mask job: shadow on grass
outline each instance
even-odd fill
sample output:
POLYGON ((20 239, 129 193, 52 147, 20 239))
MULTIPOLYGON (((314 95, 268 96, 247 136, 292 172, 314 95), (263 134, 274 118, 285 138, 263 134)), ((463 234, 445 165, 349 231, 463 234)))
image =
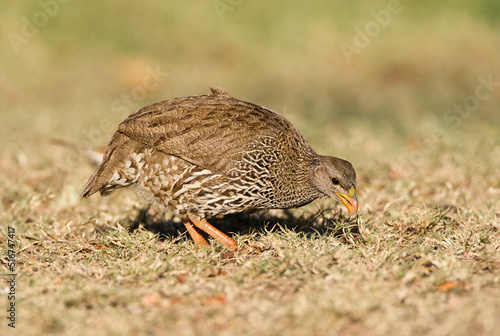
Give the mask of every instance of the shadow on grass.
MULTIPOLYGON (((333 235, 337 237, 343 242, 348 242, 352 240, 362 240, 358 225, 357 218, 351 218, 339 213, 332 214, 331 210, 320 209, 314 213, 297 216, 290 210, 267 210, 213 217, 207 220, 213 225, 222 231, 230 235, 237 233, 241 235, 250 234, 260 235, 268 233, 289 230, 304 234, 309 239, 323 235, 333 235)), ((175 221, 171 219, 166 219, 162 212, 153 206, 148 206, 139 210, 137 216, 129 221, 128 230, 132 232, 140 228, 144 229, 159 235, 160 239, 182 239, 181 235, 189 240, 184 224, 180 221, 175 221)))

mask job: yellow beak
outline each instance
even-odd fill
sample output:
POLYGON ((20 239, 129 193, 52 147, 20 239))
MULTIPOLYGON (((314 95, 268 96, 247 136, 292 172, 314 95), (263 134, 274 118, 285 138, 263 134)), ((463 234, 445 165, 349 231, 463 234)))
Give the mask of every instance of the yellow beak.
POLYGON ((358 210, 358 201, 356 195, 355 190, 353 187, 349 190, 349 194, 337 193, 335 193, 338 198, 342 202, 349 212, 351 216, 352 215, 356 214, 358 210))

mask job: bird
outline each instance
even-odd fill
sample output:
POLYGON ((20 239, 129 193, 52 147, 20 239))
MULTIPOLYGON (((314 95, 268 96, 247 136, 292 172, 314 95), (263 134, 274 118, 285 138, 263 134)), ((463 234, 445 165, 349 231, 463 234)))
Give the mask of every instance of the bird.
POLYGON ((173 211, 181 220, 197 246, 206 247, 211 246, 203 236, 203 231, 231 251, 239 250, 238 244, 231 238, 206 221, 214 216, 268 209, 286 209, 300 207, 320 198, 337 198, 353 216, 358 212, 358 202, 356 194, 356 172, 350 162, 340 158, 317 154, 296 127, 284 117, 268 108, 232 97, 225 89, 210 86, 211 94, 175 98, 155 103, 140 109, 126 118, 118 127, 108 145, 102 161, 83 188, 82 197, 87 198, 98 191, 103 197, 117 189, 135 185, 140 195, 148 201, 159 206, 164 211, 173 211))

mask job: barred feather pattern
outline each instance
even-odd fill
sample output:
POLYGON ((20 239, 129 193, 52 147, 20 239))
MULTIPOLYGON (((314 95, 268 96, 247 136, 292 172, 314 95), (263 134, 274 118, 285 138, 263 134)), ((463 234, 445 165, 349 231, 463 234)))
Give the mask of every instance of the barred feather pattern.
MULTIPOLYGON (((247 150, 233 154, 233 168, 223 174, 214 172, 195 165, 173 155, 167 155, 162 152, 148 149, 143 153, 133 156, 145 159, 139 162, 141 168, 136 176, 132 177, 129 181, 137 182, 137 188, 143 197, 167 210, 172 210, 183 218, 188 214, 194 215, 200 218, 207 218, 219 214, 227 214, 259 209, 296 207, 310 202, 314 199, 320 197, 316 190, 302 190, 290 187, 299 183, 300 173, 289 176, 278 169, 285 161, 289 166, 300 165, 301 159, 294 163, 290 156, 277 149, 281 146, 277 140, 269 137, 263 137, 248 145, 247 150)), ((113 175, 124 176, 124 174, 117 173, 113 175)))

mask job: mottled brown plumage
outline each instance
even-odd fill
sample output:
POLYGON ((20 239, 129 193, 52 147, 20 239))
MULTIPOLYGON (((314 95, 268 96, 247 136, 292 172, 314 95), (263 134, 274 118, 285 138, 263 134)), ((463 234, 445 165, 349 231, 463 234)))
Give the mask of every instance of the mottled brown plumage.
POLYGON ((288 208, 301 206, 321 197, 337 197, 351 213, 357 211, 356 186, 356 174, 350 163, 338 158, 318 155, 295 127, 280 115, 264 107, 236 99, 220 88, 211 88, 213 94, 170 99, 142 108, 122 122, 110 142, 102 163, 91 177, 84 188, 82 196, 87 197, 100 190, 101 195, 106 195, 118 188, 136 184, 141 195, 165 209, 172 209, 180 216, 194 240, 199 244, 206 245, 206 241, 199 235, 198 229, 205 231, 232 249, 236 248, 235 242, 207 223, 205 219, 218 214, 228 214, 257 209, 288 208))

